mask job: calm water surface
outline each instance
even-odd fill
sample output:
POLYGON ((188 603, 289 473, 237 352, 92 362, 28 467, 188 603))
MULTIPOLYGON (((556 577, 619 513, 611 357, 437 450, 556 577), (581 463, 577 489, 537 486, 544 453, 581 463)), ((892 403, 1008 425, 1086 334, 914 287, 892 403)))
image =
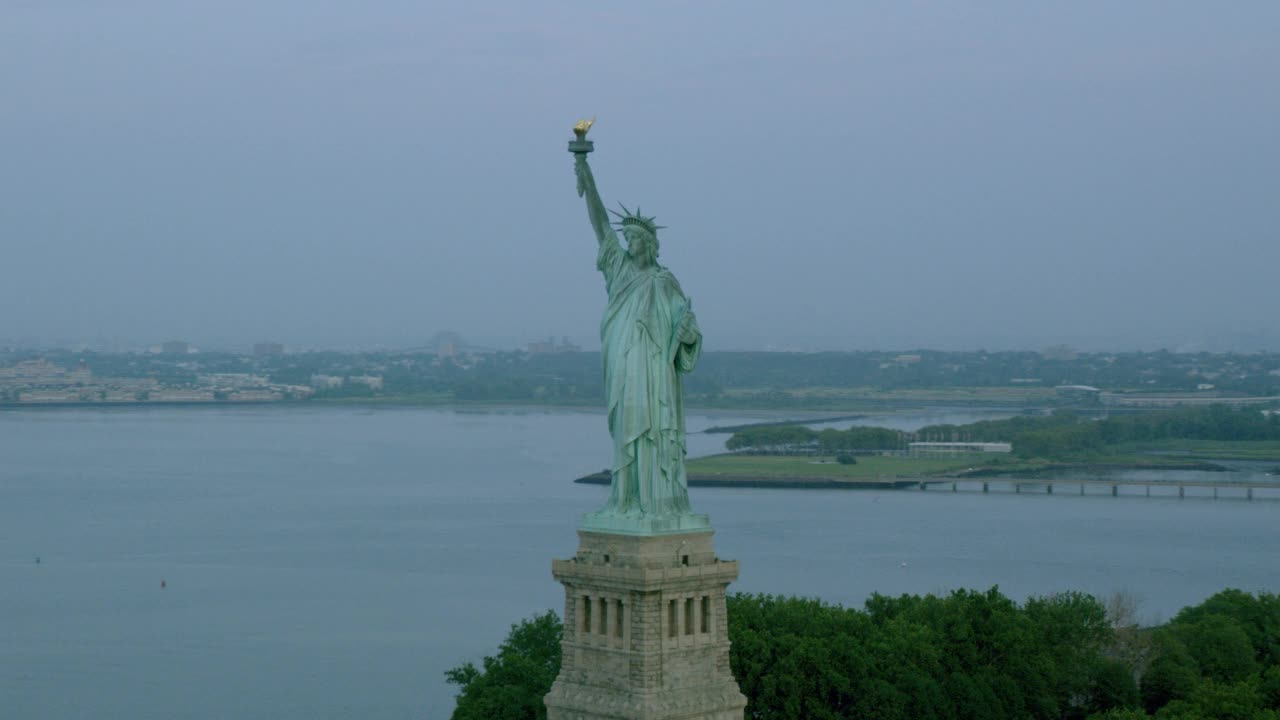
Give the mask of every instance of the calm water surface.
MULTIPOLYGON (((603 502, 606 488, 570 484, 569 479, 608 465, 610 445, 601 414, 584 412, 491 412, 275 408, 0 411, 0 715, 6 718, 447 718, 454 700, 442 672, 494 649, 512 622, 562 603, 562 589, 550 578, 549 559, 573 554, 577 516, 603 502)), ((1280 502, 1259 502, 927 492, 845 492, 694 488, 694 507, 713 516, 720 556, 743 561, 737 590, 805 594, 857 606, 872 592, 892 594, 997 586, 1015 598, 1072 588, 1101 594, 1124 589, 1139 596, 1149 620, 1161 618, 1226 586, 1280 590, 1280 502)), ((726 435, 690 437, 694 455, 718 451, 726 435)), ((751 419, 695 416, 690 429, 751 419)), ((905 428, 938 422, 936 413, 894 420, 905 428)))

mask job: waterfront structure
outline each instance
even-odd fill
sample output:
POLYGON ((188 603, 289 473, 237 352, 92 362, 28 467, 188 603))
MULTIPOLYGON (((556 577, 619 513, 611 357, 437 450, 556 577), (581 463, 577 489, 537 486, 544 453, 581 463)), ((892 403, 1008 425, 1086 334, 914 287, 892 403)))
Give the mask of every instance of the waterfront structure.
POLYGON ((213 390, 193 389, 164 389, 150 392, 148 398, 149 402, 157 403, 172 402, 179 403, 202 402, 212 402, 216 399, 213 390))
POLYGON ((1076 400, 1084 400, 1097 402, 1102 392, 1099 388, 1087 385, 1074 384, 1058 385, 1054 389, 1057 396, 1065 399, 1076 400))
POLYGON ((22 403, 35 404, 44 404, 73 403, 81 401, 80 393, 73 390, 47 390, 43 391, 22 392, 18 397, 18 401, 22 403))
POLYGON ((605 276, 608 303, 601 329, 609 428, 615 444, 609 498, 602 509, 585 515, 579 529, 579 549, 573 558, 553 561, 552 575, 566 587, 561 671, 545 700, 549 720, 742 720, 746 701, 730 672, 725 589, 738 576, 738 564, 715 557, 709 518, 692 512, 687 491, 682 375, 692 370, 700 353, 701 335, 688 300, 671 273, 657 263, 657 229, 652 218, 624 209, 618 218, 628 246, 623 249, 601 202, 586 156, 594 147, 585 137, 590 122, 575 127, 576 140, 570 143, 579 185, 598 244, 597 267, 605 276))
POLYGON ((10 367, 0 367, 0 384, 43 386, 61 386, 85 383, 92 380, 92 373, 84 360, 78 362, 75 368, 70 370, 53 364, 44 359, 21 361, 10 367))
POLYGON ((347 378, 351 383, 367 386, 370 390, 378 391, 383 389, 384 385, 383 376, 377 376, 363 375, 361 376, 351 376, 347 378))
POLYGON ((207 373, 196 376, 199 384, 212 386, 219 390, 249 387, 260 387, 270 384, 266 376, 249 373, 207 373))
POLYGON ((307 398, 314 392, 312 388, 270 382, 266 376, 247 373, 206 373, 197 375, 195 383, 181 382, 175 385, 162 384, 153 377, 95 377, 85 361, 80 359, 70 370, 42 359, 23 361, 9 367, 0 367, 0 404, 42 405, 71 404, 193 403, 236 402, 269 402, 307 398))
POLYGON ((1152 394, 1100 392, 1099 397, 1102 405, 1112 407, 1141 408, 1168 408, 1184 406, 1196 406, 1225 405, 1235 407, 1254 405, 1266 405, 1280 403, 1280 396, 1232 396, 1213 393, 1152 394))
POLYGON ((1012 444, 1007 442, 910 442, 907 447, 910 455, 933 454, 945 454, 949 455, 977 453, 1012 453, 1012 444))
POLYGON ((267 389, 244 389, 232 391, 226 394, 226 400, 233 402, 274 402, 284 400, 285 398, 283 393, 277 390, 267 389))

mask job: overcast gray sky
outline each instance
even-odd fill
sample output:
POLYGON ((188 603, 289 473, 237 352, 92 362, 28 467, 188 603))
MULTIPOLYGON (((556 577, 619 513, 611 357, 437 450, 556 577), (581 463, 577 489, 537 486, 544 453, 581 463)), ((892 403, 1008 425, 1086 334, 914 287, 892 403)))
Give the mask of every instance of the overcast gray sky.
POLYGON ((640 205, 664 224, 662 258, 694 299, 708 348, 1035 348, 1062 341, 1086 348, 1280 348, 1280 2, 879 3, 681 2, 405 2, 96 0, 0 0, 0 342, 158 342, 169 337, 232 347, 266 339, 304 345, 418 346, 438 330, 455 329, 478 341, 514 345, 552 334, 595 346, 605 290, 594 265, 594 243, 565 146, 576 118, 596 114, 594 166, 605 201, 640 205))

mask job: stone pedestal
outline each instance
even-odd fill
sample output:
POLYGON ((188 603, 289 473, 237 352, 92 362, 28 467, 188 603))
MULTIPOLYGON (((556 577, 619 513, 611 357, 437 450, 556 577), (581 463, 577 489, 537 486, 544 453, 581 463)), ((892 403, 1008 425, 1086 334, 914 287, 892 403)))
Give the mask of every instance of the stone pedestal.
POLYGON ((730 672, 725 589, 738 575, 738 562, 718 560, 713 553, 710 530, 649 536, 605 533, 581 530, 579 550, 573 559, 552 561, 553 576, 565 586, 563 657, 560 673, 545 700, 550 720, 742 720, 746 701, 730 672))

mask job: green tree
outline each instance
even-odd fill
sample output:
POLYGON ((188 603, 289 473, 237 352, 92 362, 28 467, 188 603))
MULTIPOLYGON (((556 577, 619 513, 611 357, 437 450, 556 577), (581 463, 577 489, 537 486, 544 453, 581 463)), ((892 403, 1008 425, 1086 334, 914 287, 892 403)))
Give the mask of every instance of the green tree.
POLYGON ((1095 713, 1088 716, 1086 720, 1150 720, 1150 716, 1140 709, 1124 708, 1118 708, 1099 713, 1095 713))
POLYGON ((549 690, 560 669, 563 626, 555 612, 549 611, 513 626, 505 641, 500 645, 497 656, 485 656, 479 669, 471 661, 445 672, 448 682, 459 686, 459 693, 452 720, 544 720, 547 714, 542 699, 549 690))
POLYGON ((1244 630, 1236 621, 1225 615, 1205 615, 1192 622, 1173 622, 1171 628, 1198 664, 1201 676, 1221 682, 1234 682, 1242 680, 1254 673, 1258 669, 1254 659, 1254 648, 1244 630))
POLYGON ((748 427, 734 433, 726 443, 726 448, 730 450, 746 449, 769 450, 783 450, 790 447, 805 445, 815 440, 817 433, 811 429, 802 425, 780 425, 773 426, 748 427))
POLYGON ((1177 700, 1162 708, 1155 716, 1156 720, 1215 720, 1217 719, 1204 716, 1200 711, 1198 707, 1186 700, 1177 700))
MULTIPOLYGON (((734 595, 729 598, 730 665, 748 701, 747 715, 755 720, 831 720, 848 717, 872 717, 885 720, 1073 720, 1087 716, 1096 720, 1134 720, 1149 717, 1134 707, 1138 700, 1131 664, 1117 650, 1114 622, 1097 599, 1077 592, 1030 599, 1020 606, 994 589, 983 592, 965 590, 943 595, 872 596, 860 611, 811 599, 762 595, 734 595)), ((1237 619, 1244 609, 1251 627, 1267 627, 1269 595, 1221 594, 1181 613, 1170 624, 1150 632, 1150 664, 1141 679, 1141 704, 1159 720, 1280 720, 1280 667, 1254 661, 1254 644, 1237 619)), ((485 657, 480 668, 468 662, 448 672, 448 680, 460 687, 455 720, 527 720, 545 717, 542 701, 559 670, 562 626, 550 611, 514 626, 495 657, 485 657)), ((1270 648, 1273 639, 1259 634, 1263 645, 1270 648)))
POLYGON ((1150 713, 1154 713, 1172 701, 1186 698, 1200 681, 1199 666, 1176 635, 1167 628, 1162 628, 1153 634, 1153 661, 1140 681, 1140 692, 1144 708, 1150 713))
POLYGON ((1265 593, 1255 595, 1236 589, 1227 589, 1212 596, 1199 605, 1183 609, 1174 618, 1173 623, 1192 623, 1210 616, 1224 616, 1236 622, 1245 633, 1254 649, 1255 659, 1265 666, 1280 665, 1280 595, 1265 593))
POLYGON ((1280 666, 1272 666, 1262 675, 1259 687, 1262 697, 1264 705, 1273 710, 1280 710, 1280 666))
POLYGON ((1179 719, 1194 717, 1209 720, 1272 720, 1276 714, 1263 708, 1261 694, 1255 682, 1221 683, 1207 679, 1196 688, 1187 699, 1173 702, 1156 714, 1156 720, 1179 719))
POLYGON ((1134 710, 1140 706, 1140 696, 1131 667, 1119 660, 1108 658, 1102 658, 1095 662, 1091 675, 1088 706, 1088 712, 1099 713, 1112 710, 1134 710))
POLYGON ((850 715, 857 697, 852 679, 868 673, 870 663, 865 647, 858 639, 866 635, 868 623, 865 615, 813 599, 757 595, 734 594, 728 598, 730 661, 741 690, 748 698, 748 716, 755 718, 840 718, 850 715))

